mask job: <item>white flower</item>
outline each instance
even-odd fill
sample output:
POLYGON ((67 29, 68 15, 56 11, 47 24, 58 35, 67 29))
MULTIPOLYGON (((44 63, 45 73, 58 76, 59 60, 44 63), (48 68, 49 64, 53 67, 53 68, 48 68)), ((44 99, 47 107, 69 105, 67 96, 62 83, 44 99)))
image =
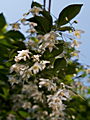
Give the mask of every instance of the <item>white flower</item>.
POLYGON ((16 116, 14 114, 10 113, 9 113, 7 117, 7 120, 16 120, 16 116))
POLYGON ((39 61, 40 61, 39 57, 42 55, 34 55, 30 58, 34 58, 33 59, 34 62, 39 61))
POLYGON ((41 70, 45 69, 47 63, 50 63, 50 61, 48 61, 42 60, 41 62, 40 60, 41 70))
POLYGON ((22 78, 24 80, 28 82, 28 77, 29 79, 32 74, 32 72, 30 68, 29 69, 23 70, 20 71, 20 75, 22 78))
POLYGON ((44 60, 40 61, 40 62, 41 63, 37 62, 30 68, 31 72, 32 70, 34 74, 37 74, 38 72, 43 70, 44 69, 45 69, 47 63, 51 63, 49 61, 45 61, 44 60))
POLYGON ((52 111, 63 111, 65 108, 64 103, 63 105, 62 101, 58 96, 54 95, 50 95, 46 96, 48 97, 47 101, 49 106, 50 107, 54 110, 52 111))
POLYGON ((42 9, 38 7, 34 6, 30 11, 33 15, 38 15, 41 10, 42 12, 42 9))
POLYGON ((15 61, 18 62, 23 59, 25 62, 27 57, 29 60, 30 58, 29 54, 30 54, 29 50, 23 50, 21 51, 16 51, 19 53, 16 57, 15 55, 15 61))
POLYGON ((12 27, 12 29, 16 30, 20 29, 20 23, 14 23, 9 25, 13 26, 12 27))
POLYGON ((65 114, 63 114, 63 110, 64 110, 66 106, 63 104, 63 100, 66 100, 70 98, 69 91, 65 89, 60 89, 53 95, 48 95, 47 98, 48 98, 47 101, 50 108, 52 108, 52 114, 51 112, 50 116, 60 116, 61 114, 61 116, 65 114))
POLYGON ((48 79, 40 78, 39 81, 40 79, 39 86, 40 88, 44 86, 47 87, 48 91, 52 91, 50 90, 56 91, 57 86, 55 85, 57 84, 53 83, 53 81, 48 79))
POLYGON ((57 93, 56 92, 56 96, 60 97, 61 100, 66 100, 70 98, 69 90, 63 89, 59 89, 57 93))
POLYGON ((51 32, 44 35, 43 37, 43 41, 41 45, 40 44, 39 49, 45 51, 46 48, 49 48, 50 53, 52 51, 54 47, 57 47, 54 45, 58 43, 57 39, 58 35, 53 31, 51 31, 51 32))
POLYGON ((13 64, 10 69, 10 73, 14 72, 19 73, 21 72, 19 71, 24 71, 30 67, 23 64, 21 64, 15 63, 17 64, 13 64))
POLYGON ((74 32, 74 36, 77 36, 75 37, 80 38, 81 37, 81 33, 84 33, 84 31, 80 30, 75 30, 74 32))
POLYGON ((34 27, 37 26, 37 23, 31 22, 29 23, 30 27, 34 27))
POLYGON ((76 41, 78 40, 73 40, 73 42, 71 44, 72 47, 77 46, 75 47, 79 47, 79 46, 81 42, 76 41))
POLYGON ((50 42, 46 42, 45 45, 45 47, 49 48, 49 50, 51 53, 54 47, 55 47, 55 43, 48 41, 50 42))
POLYGON ((48 40, 52 41, 55 41, 58 36, 54 31, 51 31, 51 32, 44 35, 44 40, 46 41, 50 41, 48 40))
POLYGON ((9 76, 9 80, 8 81, 12 84, 10 85, 18 84, 19 83, 19 79, 18 81, 15 77, 12 76, 9 76))
POLYGON ((22 106, 24 109, 30 109, 31 107, 31 103, 26 101, 25 103, 25 100, 22 106))
POLYGON ((74 57, 74 56, 79 57, 79 53, 78 55, 79 51, 75 50, 77 51, 71 52, 71 56, 74 57))
POLYGON ((10 73, 15 72, 19 75, 20 75, 20 76, 24 81, 28 81, 28 77, 29 79, 32 74, 32 72, 30 68, 29 67, 29 66, 23 64, 19 64, 17 63, 13 65, 12 65, 10 69, 10 73))
POLYGON ((31 72, 32 70, 34 74, 37 74, 39 71, 40 70, 42 69, 40 63, 37 62, 30 68, 31 72))

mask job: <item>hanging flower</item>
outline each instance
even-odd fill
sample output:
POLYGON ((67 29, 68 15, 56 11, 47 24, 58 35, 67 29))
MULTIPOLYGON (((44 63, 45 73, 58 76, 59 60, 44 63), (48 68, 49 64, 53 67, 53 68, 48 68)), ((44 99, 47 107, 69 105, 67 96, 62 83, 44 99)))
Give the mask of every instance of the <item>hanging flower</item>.
POLYGON ((30 58, 34 58, 33 59, 34 62, 39 61, 40 61, 39 57, 42 55, 34 55, 30 58))
POLYGON ((40 60, 41 70, 45 69, 47 63, 50 63, 50 61, 48 61, 42 60, 41 62, 40 60))
POLYGON ((20 23, 12 23, 14 24, 9 24, 11 25, 13 30, 17 30, 20 29, 20 23))
POLYGON ((40 63, 37 62, 30 68, 31 72, 32 70, 34 74, 37 74, 39 71, 40 70, 42 69, 40 63))
POLYGON ((30 33, 32 34, 37 33, 36 29, 35 28, 31 28, 29 29, 25 32, 30 33))
POLYGON ((31 22, 29 23, 30 27, 36 27, 37 25, 37 23, 33 22, 31 22))
POLYGON ((30 102, 24 101, 23 106, 22 104, 22 108, 26 109, 30 109, 31 107, 31 103, 30 102))
POLYGON ((41 10, 42 12, 42 9, 38 7, 34 6, 30 11, 33 15, 38 15, 41 10))
POLYGON ((18 84, 19 83, 19 79, 18 81, 17 78, 13 76, 9 76, 9 80, 8 80, 13 87, 14 84, 18 84))
POLYGON ((29 53, 30 54, 29 50, 23 50, 21 51, 16 51, 19 53, 17 56, 16 55, 14 60, 17 62, 18 62, 23 59, 25 62, 27 58, 30 59, 29 53))
POLYGON ((79 46, 81 42, 78 42, 78 41, 74 39, 72 43, 71 44, 72 47, 76 47, 74 46, 78 47, 79 47, 79 46))
POLYGON ((39 81, 40 79, 39 86, 40 88, 44 86, 45 87, 47 87, 48 91, 56 91, 57 86, 55 85, 57 84, 53 83, 53 81, 48 79, 40 78, 39 81))
POLYGON ((81 37, 81 33, 84 33, 84 31, 80 30, 75 30, 74 32, 74 36, 75 36, 79 39, 81 37))
POLYGON ((40 61, 40 62, 41 63, 37 62, 30 68, 31 72, 32 70, 34 74, 37 74, 38 72, 43 70, 44 69, 45 69, 47 63, 51 63, 49 61, 45 61, 44 60, 40 61))
POLYGON ((44 39, 45 41, 49 41, 50 40, 51 41, 55 41, 58 36, 56 33, 57 32, 52 31, 51 32, 44 35, 44 39))

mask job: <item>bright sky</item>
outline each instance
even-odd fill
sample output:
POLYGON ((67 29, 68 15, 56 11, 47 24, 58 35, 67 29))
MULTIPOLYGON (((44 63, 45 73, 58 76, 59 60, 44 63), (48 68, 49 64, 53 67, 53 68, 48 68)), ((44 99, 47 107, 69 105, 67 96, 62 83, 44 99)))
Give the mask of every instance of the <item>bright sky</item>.
MULTIPOLYGON (((77 26, 79 30, 80 29, 81 29, 85 31, 85 33, 84 33, 79 41, 83 43, 81 44, 80 49, 80 59, 81 63, 90 65, 90 32, 89 34, 90 30, 90 0, 52 0, 52 11, 51 9, 52 14, 53 14, 57 17, 59 13, 65 6, 75 3, 82 4, 82 3, 84 4, 80 13, 75 19, 79 22, 77 26)), ((30 7, 32 0, 0 0, 0 12, 3 12, 5 16, 8 23, 11 23, 16 21, 20 18, 22 17, 23 13, 27 12, 30 8, 30 7)), ((43 1, 41 0, 35 0, 38 1, 43 1)))

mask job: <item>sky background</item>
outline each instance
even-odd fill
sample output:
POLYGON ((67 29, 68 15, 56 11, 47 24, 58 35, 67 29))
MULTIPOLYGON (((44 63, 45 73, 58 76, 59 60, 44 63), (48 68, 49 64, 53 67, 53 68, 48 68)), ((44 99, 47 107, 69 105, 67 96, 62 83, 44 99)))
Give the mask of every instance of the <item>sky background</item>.
MULTIPOLYGON (((71 4, 84 4, 80 13, 75 19, 76 20, 79 22, 77 26, 78 29, 81 29, 85 31, 84 35, 83 33, 81 39, 79 41, 83 43, 80 46, 79 50, 81 51, 80 54, 80 62, 83 64, 90 65, 90 0, 52 0, 52 4, 51 13, 55 16, 57 17, 62 9, 67 6, 71 4)), ((30 7, 32 0, 0 0, 0 13, 3 12, 8 24, 15 22, 22 17, 23 13, 27 12, 30 8, 30 7)), ((35 0, 39 2, 41 1, 41 2, 44 0, 35 0)))

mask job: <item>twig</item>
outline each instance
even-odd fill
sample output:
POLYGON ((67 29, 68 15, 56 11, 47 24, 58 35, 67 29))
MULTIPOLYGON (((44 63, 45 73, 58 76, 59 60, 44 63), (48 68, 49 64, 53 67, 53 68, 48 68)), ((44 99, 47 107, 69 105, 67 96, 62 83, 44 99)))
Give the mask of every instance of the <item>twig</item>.
POLYGON ((50 13, 51 5, 51 0, 49 0, 49 6, 48 10, 50 13))
POLYGON ((46 0, 44 0, 43 6, 44 4, 44 9, 45 11, 46 1, 46 0))

